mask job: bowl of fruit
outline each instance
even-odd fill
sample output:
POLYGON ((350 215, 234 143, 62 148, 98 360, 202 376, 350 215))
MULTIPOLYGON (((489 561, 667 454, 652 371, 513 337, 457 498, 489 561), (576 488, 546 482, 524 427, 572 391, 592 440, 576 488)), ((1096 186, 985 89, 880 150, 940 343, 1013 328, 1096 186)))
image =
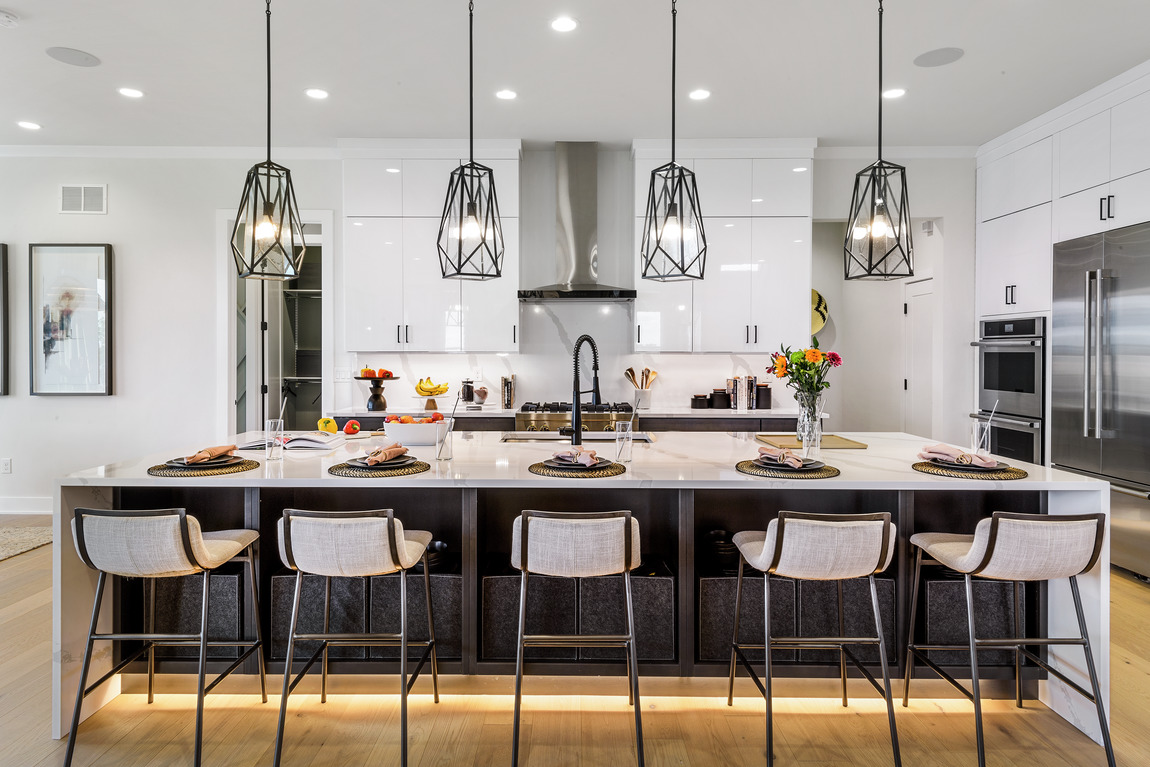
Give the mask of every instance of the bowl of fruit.
POLYGON ((397 380, 398 376, 393 375, 392 371, 382 368, 375 369, 366 367, 359 370, 359 375, 355 376, 356 380, 382 381, 389 380, 397 380))
POLYGON ((405 446, 434 445, 438 443, 447 432, 451 419, 447 419, 438 411, 424 417, 417 417, 409 415, 389 415, 385 417, 384 429, 387 438, 398 442, 405 446))

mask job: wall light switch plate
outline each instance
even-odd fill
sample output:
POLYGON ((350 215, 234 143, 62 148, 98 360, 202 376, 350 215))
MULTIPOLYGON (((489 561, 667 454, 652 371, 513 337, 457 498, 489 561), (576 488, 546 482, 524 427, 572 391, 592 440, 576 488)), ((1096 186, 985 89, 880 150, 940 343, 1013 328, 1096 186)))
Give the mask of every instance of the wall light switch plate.
POLYGON ((12 474, 12 458, 5 458, 0 460, 0 474, 12 474))

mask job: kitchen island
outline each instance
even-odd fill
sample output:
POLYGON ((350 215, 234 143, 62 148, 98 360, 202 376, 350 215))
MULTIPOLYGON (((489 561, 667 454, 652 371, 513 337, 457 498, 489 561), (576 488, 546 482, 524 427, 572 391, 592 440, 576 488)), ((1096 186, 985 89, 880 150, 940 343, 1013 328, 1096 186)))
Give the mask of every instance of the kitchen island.
MULTIPOLYGON (((257 569, 262 608, 258 616, 239 599, 235 619, 250 630, 258 619, 264 628, 271 673, 283 667, 276 636, 282 627, 277 589, 282 568, 273 544, 275 524, 284 508, 338 509, 393 508, 406 527, 430 530, 450 555, 442 572, 432 567, 437 628, 444 650, 454 644, 440 668, 449 673, 504 674, 513 670, 514 627, 505 620, 517 610, 518 580, 509 567, 510 525, 523 508, 590 511, 630 508, 641 526, 645 602, 649 640, 640 639, 640 673, 687 676, 726 674, 722 648, 732 611, 729 571, 716 562, 707 544, 717 530, 762 529, 779 509, 821 512, 890 512, 899 529, 897 556, 886 574, 890 653, 904 669, 911 568, 910 534, 925 531, 972 532, 978 520, 997 510, 1058 514, 1110 511, 1107 483, 1039 466, 1019 464, 1030 475, 1023 480, 997 481, 927 475, 910 468, 926 439, 898 433, 845 433, 867 449, 823 450, 823 460, 841 473, 828 479, 772 479, 742 474, 734 465, 757 454, 754 433, 659 433, 651 443, 635 442, 633 460, 622 475, 598 479, 555 478, 531 473, 529 466, 552 456, 556 442, 504 442, 499 432, 454 434, 453 461, 436 461, 434 447, 413 447, 411 453, 431 464, 428 472, 398 477, 363 479, 334 477, 327 470, 385 438, 351 440, 331 452, 289 451, 282 462, 265 463, 261 450, 247 454, 261 463, 251 471, 212 477, 158 478, 146 471, 174 456, 155 455, 78 472, 57 481, 54 548, 53 735, 66 735, 96 579, 75 554, 69 522, 73 507, 124 508, 185 507, 209 529, 248 527, 259 530, 264 546, 257 569)), ((564 630, 613 621, 595 594, 610 593, 602 579, 553 584, 532 580, 564 630)), ((1080 579, 1105 697, 1109 694, 1108 545, 1095 570, 1080 579)), ((1066 635, 1076 628, 1068 584, 1028 587, 1025 620, 1038 634, 1066 635)), ((1097 740, 1093 706, 1030 668, 1027 675, 1046 704, 1097 740)), ((348 617, 370 625, 388 620, 385 578, 347 586, 346 605, 359 605, 360 614, 348 617)), ((622 673, 622 665, 600 656, 574 655, 533 659, 538 673, 622 673)), ((803 677, 838 674, 821 656, 796 656, 780 664, 780 673, 803 677)), ((817 593, 793 590, 792 617, 798 630, 824 613, 817 593)), ((1085 681, 1085 668, 1078 648, 1050 650, 1052 661, 1071 677, 1085 681)), ((379 668, 363 656, 332 661, 334 673, 355 673, 379 668)), ((86 715, 120 692, 118 679, 86 701, 86 715)), ((131 586, 121 587, 119 600, 106 600, 106 621, 114 620, 112 602, 129 605, 141 597, 131 586)), ((111 655, 98 653, 93 668, 97 675, 111 667, 111 655)), ((161 664, 162 671, 187 671, 188 662, 177 658, 161 664)), ((935 611, 948 611, 944 581, 935 611)), ((605 442, 599 452, 612 454, 613 446, 605 442)), ((755 627, 744 611, 746 631, 755 627)))

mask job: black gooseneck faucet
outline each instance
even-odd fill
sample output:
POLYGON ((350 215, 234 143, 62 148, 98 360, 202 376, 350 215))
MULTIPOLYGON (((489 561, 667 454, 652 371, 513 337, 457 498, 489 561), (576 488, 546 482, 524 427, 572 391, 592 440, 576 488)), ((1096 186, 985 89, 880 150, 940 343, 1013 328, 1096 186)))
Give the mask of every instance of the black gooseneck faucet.
POLYGON ((597 346, 591 335, 583 334, 575 341, 573 356, 573 396, 572 425, 573 431, 571 441, 572 446, 580 446, 582 442, 581 403, 581 393, 591 393, 591 404, 596 405, 601 404, 598 375, 599 365, 597 346), (579 366, 580 356, 580 350, 584 342, 589 343, 593 354, 592 372, 593 376, 591 390, 580 390, 580 371, 579 366))

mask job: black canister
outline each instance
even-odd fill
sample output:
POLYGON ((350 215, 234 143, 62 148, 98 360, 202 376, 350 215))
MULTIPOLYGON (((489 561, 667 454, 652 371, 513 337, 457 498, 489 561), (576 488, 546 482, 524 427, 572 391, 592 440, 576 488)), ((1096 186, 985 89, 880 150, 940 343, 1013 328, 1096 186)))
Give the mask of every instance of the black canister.
POLYGON ((769 384, 758 384, 756 387, 756 409, 771 409, 771 390, 769 384))
POLYGON ((714 389, 710 397, 710 407, 715 408, 730 409, 730 395, 723 389, 714 389))
POLYGON ((460 397, 461 401, 470 403, 474 401, 474 387, 472 379, 463 379, 461 387, 461 393, 460 397))
POLYGON ((690 405, 692 409, 705 409, 710 407, 710 399, 708 395, 693 395, 691 399, 690 405))

